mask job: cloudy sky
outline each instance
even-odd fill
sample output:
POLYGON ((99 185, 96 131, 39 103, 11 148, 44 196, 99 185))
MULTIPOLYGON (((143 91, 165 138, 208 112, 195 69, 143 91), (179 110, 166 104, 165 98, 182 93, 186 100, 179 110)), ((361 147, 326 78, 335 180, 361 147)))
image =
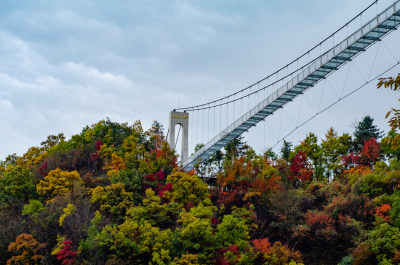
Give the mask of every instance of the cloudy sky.
MULTIPOLYGON (((0 161, 13 152, 22 155, 30 146, 38 146, 48 135, 63 132, 67 137, 80 132, 83 127, 108 117, 114 121, 131 123, 139 118, 147 130, 155 119, 167 127, 168 112, 178 106, 199 104, 234 92, 265 76, 284 65, 325 38, 373 1, 357 0, 304 0, 198 1, 128 1, 82 0, 78 1, 2 0, 0 10, 0 161)), ((397 104, 397 93, 378 89, 372 84, 340 103, 291 135, 288 139, 296 143, 312 130, 321 137, 330 126, 334 126, 339 133, 353 133, 352 124, 366 115, 371 115, 382 129, 388 130, 384 116, 386 111, 397 104)), ((315 96, 310 92, 270 119, 248 132, 245 136, 258 152, 274 144, 297 124, 311 115, 315 96), (294 121, 288 122, 285 116, 291 116, 294 121), (307 103, 311 111, 307 113, 307 103)), ((350 91, 364 82, 361 76, 383 71, 400 58, 400 32, 393 32, 377 48, 373 47, 351 67, 357 72, 349 72, 351 81, 343 85, 344 77, 338 76, 329 81, 329 86, 350 91)), ((384 0, 372 9, 374 14, 394 1, 384 0)), ((315 88, 319 96, 324 88, 322 83, 320 88, 315 88)), ((393 75, 400 71, 398 66, 389 74, 393 75)), ((371 18, 366 15, 358 23, 364 22, 371 18)))

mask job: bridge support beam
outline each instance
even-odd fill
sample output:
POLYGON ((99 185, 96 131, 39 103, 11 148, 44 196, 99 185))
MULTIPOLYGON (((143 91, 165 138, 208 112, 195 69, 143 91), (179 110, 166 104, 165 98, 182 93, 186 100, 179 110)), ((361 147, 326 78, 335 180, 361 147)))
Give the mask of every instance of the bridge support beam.
MULTIPOLYGON (((338 69, 358 54, 364 51, 372 45, 400 26, 400 0, 395 0, 392 5, 387 8, 347 37, 304 67, 299 68, 294 77, 290 76, 291 79, 281 86, 258 104, 252 108, 210 140, 189 158, 184 161, 183 168, 188 171, 192 170, 198 161, 204 161, 214 154, 218 150, 250 128, 296 97, 301 94, 338 69)), ((185 109, 194 110, 198 107, 203 106, 213 106, 208 103, 185 109)), ((311 51, 319 46, 315 46, 311 51)), ((362 15, 363 11, 357 17, 362 15)), ((219 100, 213 102, 219 102, 219 100)))
POLYGON ((170 112, 169 123, 169 133, 168 142, 170 146, 173 150, 176 148, 175 143, 176 145, 175 134, 175 128, 178 123, 181 127, 182 133, 181 156, 181 163, 182 163, 188 159, 189 148, 188 144, 189 114, 190 113, 184 112, 180 112, 172 111, 170 112))

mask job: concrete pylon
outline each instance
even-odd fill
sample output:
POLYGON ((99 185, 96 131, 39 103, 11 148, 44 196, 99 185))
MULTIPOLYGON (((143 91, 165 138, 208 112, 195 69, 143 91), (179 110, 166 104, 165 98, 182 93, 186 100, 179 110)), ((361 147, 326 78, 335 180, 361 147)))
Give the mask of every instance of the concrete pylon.
POLYGON ((181 163, 187 159, 188 157, 188 141, 189 113, 185 112, 170 111, 169 124, 169 133, 168 142, 170 146, 174 151, 175 147, 175 128, 176 124, 182 125, 181 126, 182 135, 181 154, 181 163))

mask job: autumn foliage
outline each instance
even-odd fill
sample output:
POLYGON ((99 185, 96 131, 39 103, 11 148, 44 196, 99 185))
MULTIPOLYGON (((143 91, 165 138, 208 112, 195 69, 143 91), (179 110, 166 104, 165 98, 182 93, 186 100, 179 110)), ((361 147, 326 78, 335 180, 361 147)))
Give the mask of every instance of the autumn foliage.
POLYGON ((280 151, 270 149, 260 155, 239 137, 189 172, 184 172, 177 163, 177 155, 167 144, 161 124, 156 122, 146 132, 138 121, 130 125, 104 120, 85 128, 78 134, 66 140, 63 135, 51 136, 38 147, 30 148, 23 156, 11 155, 0 163, 0 264, 210 264, 268 264, 277 265, 326 264, 398 264, 400 260, 400 150, 396 145, 397 132, 393 131, 383 139, 379 130, 373 126, 371 117, 365 117, 353 135, 338 133, 331 127, 321 140, 312 132, 296 145, 285 141, 280 151), (201 178, 207 174, 212 178, 201 178))
POLYGON ((69 240, 65 240, 63 243, 64 247, 59 251, 57 253, 57 259, 61 261, 62 261, 62 265, 70 265, 74 263, 77 253, 77 251, 73 251, 73 243, 69 240))
POLYGON ((40 264, 42 259, 43 259, 43 255, 41 255, 41 251, 46 245, 38 242, 32 235, 23 233, 16 238, 15 242, 11 242, 8 247, 8 251, 14 255, 7 261, 7 265, 18 264, 40 264))

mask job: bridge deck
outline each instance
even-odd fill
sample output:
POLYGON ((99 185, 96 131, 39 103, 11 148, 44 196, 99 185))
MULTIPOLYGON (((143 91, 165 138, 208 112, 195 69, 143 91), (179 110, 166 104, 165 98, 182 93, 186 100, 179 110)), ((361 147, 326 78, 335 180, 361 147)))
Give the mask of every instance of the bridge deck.
POLYGON ((196 162, 206 160, 218 150, 259 122, 290 101, 310 88, 333 72, 337 70, 354 57, 364 51, 392 31, 397 29, 400 23, 400 0, 397 0, 395 3, 367 23, 340 43, 316 59, 312 62, 296 76, 274 92, 261 102, 230 125, 207 143, 198 151, 183 162, 183 169, 188 170, 193 169, 196 162))

